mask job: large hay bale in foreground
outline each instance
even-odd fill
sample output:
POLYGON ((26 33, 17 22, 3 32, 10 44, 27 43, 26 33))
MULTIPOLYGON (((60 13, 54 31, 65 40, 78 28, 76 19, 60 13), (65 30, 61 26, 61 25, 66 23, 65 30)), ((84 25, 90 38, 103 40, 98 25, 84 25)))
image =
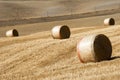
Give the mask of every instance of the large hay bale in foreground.
POLYGON ((104 20, 104 25, 108 26, 111 25, 115 25, 115 20, 112 18, 108 18, 104 20))
POLYGON ((71 33, 69 27, 66 25, 63 25, 59 26, 55 26, 52 30, 52 37, 55 39, 64 39, 69 38, 71 33))
POLYGON ((90 35, 85 37, 81 40, 79 42, 77 45, 77 50, 78 56, 80 60, 80 61, 84 63, 85 62, 98 62, 103 60, 107 60, 111 58, 112 50, 112 46, 110 41, 108 37, 102 34, 96 34, 94 35, 90 35))
POLYGON ((17 30, 15 29, 11 29, 13 30, 9 30, 6 32, 6 36, 9 37, 15 37, 19 36, 19 34, 17 30))

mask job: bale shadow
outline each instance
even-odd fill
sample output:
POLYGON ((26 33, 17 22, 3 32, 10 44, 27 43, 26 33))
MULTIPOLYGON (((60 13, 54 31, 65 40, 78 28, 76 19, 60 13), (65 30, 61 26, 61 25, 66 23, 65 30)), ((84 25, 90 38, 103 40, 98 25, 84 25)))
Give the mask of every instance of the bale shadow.
POLYGON ((120 56, 115 56, 113 57, 112 57, 108 60, 112 60, 120 58, 120 56))

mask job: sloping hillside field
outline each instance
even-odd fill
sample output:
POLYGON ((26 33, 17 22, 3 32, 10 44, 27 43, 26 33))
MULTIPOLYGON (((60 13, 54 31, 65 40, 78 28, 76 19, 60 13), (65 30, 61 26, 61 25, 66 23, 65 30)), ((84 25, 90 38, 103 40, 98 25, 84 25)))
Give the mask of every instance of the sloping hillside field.
MULTIPOLYGON (((28 1, 20 0, 22 1, 17 1, 1 0, 0 3, 0 25, 1 23, 0 30, 0 80, 119 80, 120 78, 120 16, 120 12, 119 14, 120 8, 120 0, 92 0, 94 1, 86 0, 76 0, 76 2, 73 0, 51 0, 53 1, 47 0, 39 0, 33 1, 35 0, 28 1), (92 34, 103 34, 107 36, 110 40, 112 45, 112 54, 111 59, 98 62, 95 62, 81 63, 78 56, 77 49, 77 44, 80 40, 86 36, 90 35, 94 35, 92 34), (68 25, 70 29, 71 33, 71 34, 70 38, 66 39, 53 39, 51 32, 52 27, 57 26, 58 25, 68 25), (11 29, 15 29, 18 30, 20 36, 16 37, 5 37, 6 30, 7 31, 11 29), (115 19, 115 25, 111 26, 104 26, 103 22, 105 18, 111 18, 115 19), (50 21, 39 22, 39 17, 41 20, 41 17, 45 17, 50 21), (100 10, 107 10, 111 12, 110 14, 103 11, 102 12, 101 14, 97 15, 100 10), (57 16, 53 21, 49 20, 52 16, 57 16), (83 13, 82 16, 76 15, 78 16, 74 17, 73 14, 80 14, 83 13), (64 17, 64 15, 68 15, 69 16, 73 17, 71 18, 64 17), (58 19, 62 14, 64 19, 58 19), (92 14, 88 13, 93 11, 94 15, 90 16, 92 14), (34 19, 35 17, 35 21, 31 22, 31 19, 34 19), (24 19, 26 19, 26 22, 24 22, 24 19)), ((86 47, 86 51, 88 51, 87 49, 86 47)))
POLYGON ((115 26, 101 27, 103 26, 98 27, 97 26, 89 27, 71 28, 72 33, 71 37, 72 38, 59 40, 60 39, 53 39, 50 31, 42 32, 26 36, 13 38, 1 38, 0 41, 0 79, 5 80, 38 80, 36 79, 43 80, 78 80, 82 79, 89 80, 87 79, 93 80, 91 79, 106 80, 111 80, 120 78, 120 68, 119 64, 120 60, 120 25, 115 26), (112 56, 111 60, 109 60, 93 63, 95 62, 85 63, 81 63, 77 55, 76 48, 77 42, 82 38, 87 35, 91 34, 95 34, 97 33, 104 34, 109 37, 111 41, 113 49, 112 56))

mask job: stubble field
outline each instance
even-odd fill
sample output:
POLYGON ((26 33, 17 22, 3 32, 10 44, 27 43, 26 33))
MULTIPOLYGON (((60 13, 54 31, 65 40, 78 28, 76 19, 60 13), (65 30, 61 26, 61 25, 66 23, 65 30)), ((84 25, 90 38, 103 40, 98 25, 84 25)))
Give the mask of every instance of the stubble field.
POLYGON ((12 26, 0 27, 0 37, 1 35, 0 42, 0 79, 3 80, 94 80, 119 80, 120 76, 120 68, 119 64, 120 60, 120 30, 120 17, 119 19, 120 13, 115 13, 117 14, 106 15, 84 18, 68 20, 40 23, 29 24, 19 25, 12 26), (110 40, 112 44, 113 50, 111 60, 109 60, 93 63, 95 62, 85 63, 81 63, 78 58, 76 50, 76 46, 79 40, 85 36, 91 34, 104 34, 109 37, 110 40), (51 28, 57 25, 62 25, 64 24, 70 26, 71 32, 71 37, 68 39, 63 39, 61 40, 57 39, 53 39, 51 35, 51 28), (20 37, 5 37, 5 31, 6 31, 13 28, 16 28, 20 33, 20 37), (116 26, 104 26, 103 24, 103 20, 108 17, 112 17, 115 18, 116 22, 116 26))

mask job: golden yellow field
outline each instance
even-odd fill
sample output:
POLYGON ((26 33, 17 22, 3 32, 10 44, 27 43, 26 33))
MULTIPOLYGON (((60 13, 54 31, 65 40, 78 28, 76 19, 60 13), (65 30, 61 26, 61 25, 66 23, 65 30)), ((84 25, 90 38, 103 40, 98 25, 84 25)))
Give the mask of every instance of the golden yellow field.
POLYGON ((87 79, 93 80, 91 79, 104 80, 102 79, 108 80, 119 79, 120 71, 119 63, 120 61, 119 57, 120 55, 120 30, 120 25, 117 25, 113 26, 106 26, 108 27, 100 26, 83 27, 75 28, 71 28, 71 32, 72 32, 71 38, 62 40, 54 39, 51 37, 51 33, 49 29, 49 31, 40 32, 33 34, 25 36, 18 37, 12 38, 8 38, 4 37, 0 39, 0 79, 5 80, 38 80, 78 80, 82 79, 89 80, 87 79), (80 39, 86 35, 92 34, 96 34, 97 33, 104 34, 108 36, 110 39, 112 43, 113 48, 112 59, 107 61, 98 62, 94 63, 95 62, 87 63, 80 63, 80 62, 77 55, 76 48, 77 43, 80 39))
POLYGON ((76 19, 60 21, 49 22, 18 25, 10 26, 0 27, 0 80, 119 80, 120 76, 120 68, 119 64, 120 60, 120 19, 120 13, 116 13, 114 14, 97 16, 85 18, 76 19), (104 34, 109 37, 110 40, 113 48, 111 60, 109 60, 98 62, 81 63, 77 55, 76 47, 79 40, 85 36, 92 34, 104 34), (70 26, 71 32, 71 37, 68 39, 63 39, 61 40, 57 39, 53 39, 51 35, 51 30, 54 26, 58 25, 62 25, 64 24, 70 26), (10 29, 12 29, 15 28, 19 31, 20 35, 19 37, 5 37, 5 32, 10 29), (103 24, 103 20, 108 17, 112 17, 116 20, 116 25, 112 26, 104 26, 103 24))

